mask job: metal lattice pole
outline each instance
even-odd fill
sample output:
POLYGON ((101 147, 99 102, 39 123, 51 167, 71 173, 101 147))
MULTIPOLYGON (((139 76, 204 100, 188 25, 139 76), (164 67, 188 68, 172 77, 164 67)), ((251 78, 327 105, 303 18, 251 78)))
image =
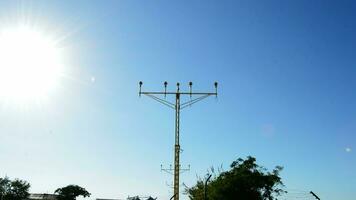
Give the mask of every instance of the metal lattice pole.
POLYGON ((180 165, 180 151, 179 136, 179 132, 180 110, 180 95, 178 92, 176 95, 175 114, 176 112, 175 119, 175 139, 174 166, 174 194, 178 194, 175 199, 178 200, 179 198, 179 183, 180 165))
MULTIPOLYGON (((168 83, 164 81, 164 92, 142 92, 142 86, 143 84, 140 80, 139 85, 139 96, 145 95, 175 110, 175 135, 174 158, 174 197, 173 195, 174 200, 179 200, 179 183, 180 172, 187 169, 181 169, 180 164, 180 145, 179 140, 180 132, 180 111, 185 108, 202 100, 210 96, 217 96, 217 88, 218 84, 216 81, 214 84, 215 88, 215 92, 206 93, 202 92, 192 92, 192 82, 189 82, 189 92, 180 92, 180 83, 177 83, 177 92, 167 92, 167 87, 168 83), (163 94, 165 99, 167 95, 175 95, 175 103, 172 103, 160 97, 163 94), (190 100, 181 104, 181 95, 190 95, 190 100), (195 98, 191 99, 193 95, 195 98)), ((173 169, 161 169, 167 171, 173 169)))

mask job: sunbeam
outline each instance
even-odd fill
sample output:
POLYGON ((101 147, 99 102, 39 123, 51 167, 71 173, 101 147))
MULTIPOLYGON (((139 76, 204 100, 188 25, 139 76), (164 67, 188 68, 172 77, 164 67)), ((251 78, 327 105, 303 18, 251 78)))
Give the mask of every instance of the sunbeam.
POLYGON ((43 33, 28 26, 22 26, 0 31, 0 97, 9 99, 12 101, 26 101, 43 98, 56 86, 58 79, 62 72, 61 57, 59 49, 56 45, 55 40, 49 37, 43 33))

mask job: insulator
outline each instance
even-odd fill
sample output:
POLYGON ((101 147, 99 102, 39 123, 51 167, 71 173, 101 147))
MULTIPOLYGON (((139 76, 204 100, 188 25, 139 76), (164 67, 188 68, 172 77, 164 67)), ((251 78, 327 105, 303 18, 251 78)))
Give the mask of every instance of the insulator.
POLYGON ((142 84, 143 84, 141 80, 139 83, 139 97, 141 97, 141 92, 142 84))
POLYGON ((190 92, 189 90, 190 94, 190 99, 192 96, 192 87, 193 83, 191 82, 189 82, 189 88, 190 92))
POLYGON ((164 91, 165 89, 164 96, 166 99, 167 86, 168 84, 166 80, 164 83, 164 88, 165 86, 164 91))

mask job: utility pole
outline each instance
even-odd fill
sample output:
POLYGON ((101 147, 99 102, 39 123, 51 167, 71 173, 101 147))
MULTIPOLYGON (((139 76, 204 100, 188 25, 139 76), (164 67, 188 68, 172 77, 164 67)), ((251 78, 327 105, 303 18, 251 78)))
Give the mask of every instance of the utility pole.
POLYGON ((213 174, 208 174, 208 176, 206 180, 205 179, 204 190, 204 200, 207 200, 207 186, 208 182, 210 179, 212 175, 213 174))
POLYGON ((320 199, 314 192, 310 191, 310 192, 316 199, 320 200, 320 199))
POLYGON ((158 92, 146 92, 142 91, 142 86, 143 84, 141 80, 139 83, 139 96, 145 95, 175 110, 175 134, 174 157, 174 196, 174 200, 179 200, 179 177, 181 169, 180 168, 180 145, 179 141, 180 131, 180 111, 185 108, 202 100, 210 96, 217 96, 217 89, 218 83, 214 82, 215 92, 192 92, 192 87, 193 83, 189 81, 189 92, 180 92, 180 83, 177 83, 177 90, 174 92, 167 92, 167 87, 168 83, 164 81, 164 91, 158 92), (173 103, 166 100, 165 99, 167 95, 173 95, 175 98, 175 102, 173 103), (187 102, 181 103, 181 96, 188 96, 191 98, 187 102), (164 99, 160 98, 164 95, 164 99), (193 95, 195 97, 192 99, 193 95))

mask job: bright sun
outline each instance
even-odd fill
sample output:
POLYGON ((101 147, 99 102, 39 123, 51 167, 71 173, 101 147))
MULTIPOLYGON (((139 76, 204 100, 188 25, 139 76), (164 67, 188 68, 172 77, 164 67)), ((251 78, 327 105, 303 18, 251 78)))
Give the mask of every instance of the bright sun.
POLYGON ((19 100, 19 101, 42 98, 55 86, 61 73, 60 57, 59 50, 56 46, 55 41, 37 31, 27 27, 20 27, 18 28, 0 31, 0 98, 7 98, 11 100, 19 100))

